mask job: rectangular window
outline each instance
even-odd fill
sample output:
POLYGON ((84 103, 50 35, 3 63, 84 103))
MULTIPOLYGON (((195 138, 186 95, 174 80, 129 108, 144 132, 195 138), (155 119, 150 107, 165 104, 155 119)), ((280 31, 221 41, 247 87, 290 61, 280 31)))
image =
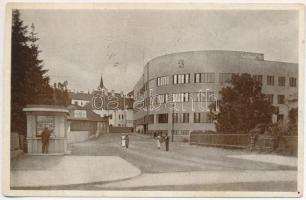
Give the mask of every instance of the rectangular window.
POLYGON ((297 78, 290 77, 289 80, 289 86, 292 87, 296 87, 297 82, 296 79, 297 78))
POLYGON ((194 123, 200 123, 200 113, 194 113, 194 123))
POLYGON ((203 112, 199 113, 194 113, 194 123, 212 123, 212 121, 207 112, 203 112))
POLYGON ((196 73, 195 76, 194 82, 197 83, 214 83, 215 81, 215 73, 196 73))
POLYGON ((176 102, 189 102, 189 93, 173 93, 175 94, 170 94, 169 97, 169 101, 176 102))
POLYGON ((219 82, 222 83, 230 82, 232 79, 232 73, 220 73, 219 76, 219 82))
POLYGON ((196 73, 195 75, 194 73, 194 82, 197 83, 201 83, 201 74, 200 73, 196 73))
POLYGON ((274 76, 267 76, 267 85, 274 86, 274 76))
POLYGON ((173 113, 173 118, 172 118, 174 123, 189 123, 189 113, 173 113))
POLYGON ((173 84, 177 84, 177 79, 178 75, 173 75, 173 84))
POLYGON ((286 78, 284 77, 278 77, 278 86, 285 86, 286 78))
POLYGON ((158 77, 157 80, 157 86, 159 86, 168 85, 169 83, 169 77, 168 76, 164 76, 162 77, 158 77))
POLYGON ((55 117, 53 116, 36 116, 36 136, 37 136, 41 135, 43 130, 44 130, 45 126, 46 127, 51 131, 52 130, 54 131, 50 134, 54 136, 55 136, 54 130, 55 128, 55 117))
POLYGON ((158 114, 158 123, 168 123, 168 114, 158 114))
POLYGON ((266 95, 267 97, 268 102, 272 103, 273 105, 273 99, 274 95, 272 94, 268 94, 266 95))
POLYGON ((255 81, 262 83, 262 79, 264 77, 261 75, 254 75, 253 77, 255 81))
POLYGON ((190 81, 190 74, 176 74, 178 75, 173 75, 173 84, 182 84, 189 83, 190 81))
POLYGON ((285 95, 278 95, 278 104, 284 104, 285 102, 285 95))

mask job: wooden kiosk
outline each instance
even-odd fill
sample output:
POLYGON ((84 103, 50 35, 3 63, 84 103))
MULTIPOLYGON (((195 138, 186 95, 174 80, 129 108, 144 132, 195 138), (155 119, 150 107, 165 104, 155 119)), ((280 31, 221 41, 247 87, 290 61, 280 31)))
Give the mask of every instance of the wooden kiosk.
POLYGON ((67 133, 69 126, 67 120, 67 116, 69 112, 67 108, 63 106, 45 105, 28 105, 22 110, 26 112, 27 120, 27 148, 29 154, 42 154, 42 145, 41 134, 42 130, 46 127, 49 129, 53 130, 50 137, 49 143, 48 154, 65 154, 67 151, 67 133))

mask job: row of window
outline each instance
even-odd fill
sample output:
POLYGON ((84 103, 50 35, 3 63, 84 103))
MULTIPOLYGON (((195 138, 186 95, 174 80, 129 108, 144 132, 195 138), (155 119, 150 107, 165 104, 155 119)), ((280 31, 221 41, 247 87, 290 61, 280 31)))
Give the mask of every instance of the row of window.
POLYGON ((204 102, 208 101, 209 102, 215 101, 217 100, 217 96, 216 98, 214 91, 206 91, 208 92, 203 92, 189 93, 185 92, 183 93, 165 94, 161 94, 154 96, 156 97, 150 97, 155 99, 153 99, 154 104, 160 104, 170 102, 189 102, 191 97, 195 103, 196 102, 204 102), (191 96, 192 93, 192 97, 191 96))
MULTIPOLYGON (((176 102, 174 103, 178 103, 191 102, 189 101, 196 102, 213 102, 217 101, 217 96, 216 96, 214 91, 206 91, 208 92, 204 92, 186 93, 187 92, 182 93, 166 94, 161 94, 148 98, 145 99, 144 104, 145 106, 154 105, 158 105, 162 104, 176 102)), ((285 104, 285 95, 276 95, 277 97, 277 104, 285 104)), ((272 94, 267 94, 266 96, 268 101, 273 104, 274 104, 274 95, 272 94)), ((137 104, 135 108, 141 108, 141 104, 137 104)))
MULTIPOLYGON (((285 104, 285 95, 277 95, 277 104, 285 104)), ((273 104, 274 100, 274 95, 273 94, 269 94, 267 95, 266 95, 269 102, 273 104)))
MULTIPOLYGON (((193 118, 193 123, 212 123, 212 121, 207 112, 201 112, 197 113, 193 113, 194 117, 193 118)), ((173 122, 176 123, 189 123, 190 119, 189 118, 189 113, 173 113, 172 116, 173 122)), ((168 114, 166 113, 162 114, 157 114, 157 123, 168 123, 168 114)), ((150 115, 151 117, 151 121, 150 119, 149 123, 154 123, 154 115, 150 115)))
MULTIPOLYGON (((216 82, 215 73, 195 73, 194 76, 194 83, 214 83, 216 82)), ((173 75, 173 84, 183 84, 190 83, 190 74, 177 74, 173 75)), ((222 83, 228 82, 231 80, 234 73, 219 73, 219 82, 222 83)), ((170 81, 169 76, 163 76, 157 78, 157 86, 162 86, 171 84, 170 83, 170 81)), ((282 87, 286 86, 286 77, 281 76, 277 78, 278 82, 278 86, 282 86, 282 87)), ((289 86, 292 87, 296 87, 297 85, 297 79, 293 77, 289 77, 289 86)), ((275 82, 274 80, 274 76, 270 76, 268 75, 266 81, 267 79, 267 85, 272 86, 274 86, 275 82)), ((263 75, 254 75, 253 78, 257 81, 261 83, 263 83, 263 75)))
POLYGON ((119 114, 118 117, 120 121, 120 119, 123 120, 124 119, 124 115, 123 114, 119 114))

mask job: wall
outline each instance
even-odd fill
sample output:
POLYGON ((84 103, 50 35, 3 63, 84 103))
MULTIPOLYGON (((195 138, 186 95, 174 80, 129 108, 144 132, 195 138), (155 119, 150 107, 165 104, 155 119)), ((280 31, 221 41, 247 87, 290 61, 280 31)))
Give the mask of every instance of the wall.
POLYGON ((111 118, 109 118, 109 125, 116 127, 133 127, 133 111, 132 109, 129 109, 125 110, 92 110, 97 114, 98 114, 102 117, 107 116, 111 116, 111 118))
POLYGON ((67 135, 68 143, 73 143, 87 141, 89 139, 89 135, 88 131, 70 131, 67 135))

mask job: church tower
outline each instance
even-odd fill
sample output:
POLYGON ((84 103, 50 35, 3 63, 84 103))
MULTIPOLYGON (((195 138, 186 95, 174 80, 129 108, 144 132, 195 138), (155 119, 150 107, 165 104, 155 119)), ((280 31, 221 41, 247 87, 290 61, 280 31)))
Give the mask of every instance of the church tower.
POLYGON ((101 91, 103 96, 106 96, 108 92, 106 87, 105 87, 103 83, 103 78, 101 73, 100 83, 98 87, 98 91, 101 91))

